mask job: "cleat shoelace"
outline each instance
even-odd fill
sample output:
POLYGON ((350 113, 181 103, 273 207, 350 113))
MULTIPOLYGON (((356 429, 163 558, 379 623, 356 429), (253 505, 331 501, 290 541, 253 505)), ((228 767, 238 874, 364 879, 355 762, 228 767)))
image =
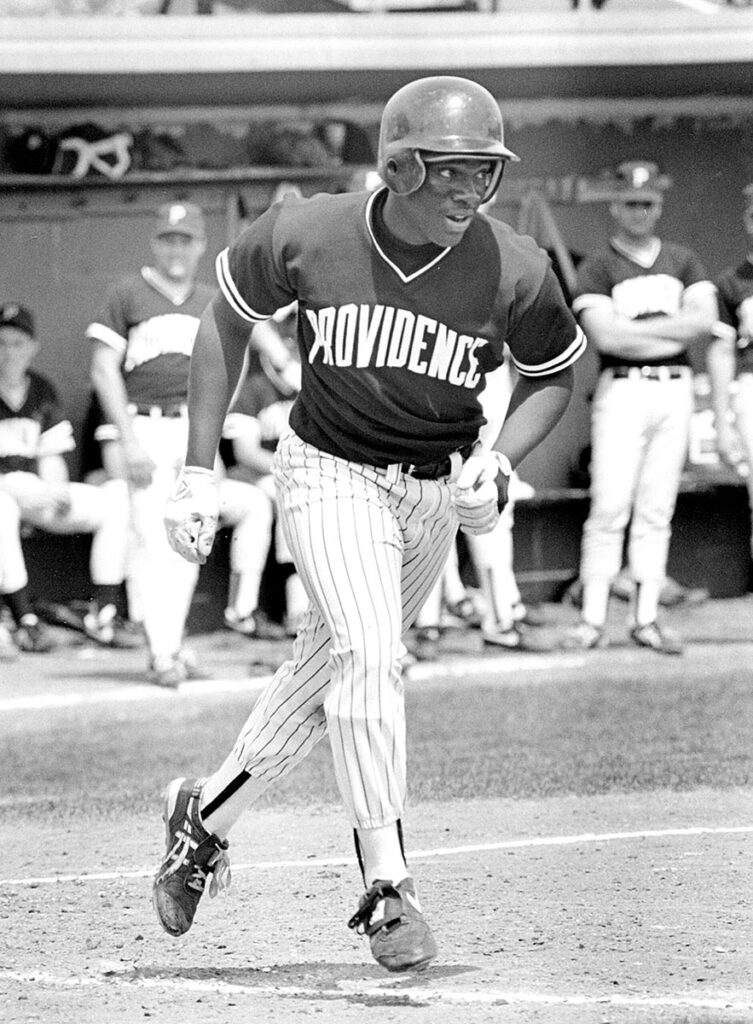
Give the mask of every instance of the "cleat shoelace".
POLYGON ((348 927, 356 930, 357 933, 370 935, 383 928, 388 928, 401 920, 403 915, 403 907, 401 895, 391 883, 377 880, 362 898, 358 908, 348 922, 348 927))
POLYGON ((165 858, 165 866, 157 880, 158 884, 178 872, 189 861, 189 873, 184 885, 199 895, 203 893, 206 886, 207 878, 211 875, 209 894, 212 899, 220 892, 230 887, 232 877, 228 852, 229 842, 220 840, 215 834, 208 835, 200 844, 195 838, 189 821, 185 821, 183 828, 176 832, 176 842, 165 858))

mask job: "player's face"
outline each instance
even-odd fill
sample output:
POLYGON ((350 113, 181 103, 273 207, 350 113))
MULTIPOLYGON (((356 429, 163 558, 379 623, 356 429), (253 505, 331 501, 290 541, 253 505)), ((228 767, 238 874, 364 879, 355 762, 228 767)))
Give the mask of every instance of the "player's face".
POLYGON ((612 215, 621 230, 625 235, 638 241, 651 237, 662 212, 662 205, 661 200, 636 198, 613 203, 611 209, 612 215))
POLYGON ((199 262, 205 250, 205 241, 176 232, 160 235, 152 240, 152 249, 154 254, 156 267, 169 280, 179 283, 190 281, 195 277, 199 262))
POLYGON ((30 364, 37 350, 37 342, 25 332, 14 327, 6 326, 0 328, 0 380, 9 383, 16 383, 23 379, 30 364))
POLYGON ((403 240, 416 244, 431 242, 442 247, 455 246, 460 242, 481 204, 494 172, 494 160, 448 160, 426 162, 426 175, 422 186, 415 192, 400 198, 406 201, 401 206, 401 218, 404 230, 403 240))

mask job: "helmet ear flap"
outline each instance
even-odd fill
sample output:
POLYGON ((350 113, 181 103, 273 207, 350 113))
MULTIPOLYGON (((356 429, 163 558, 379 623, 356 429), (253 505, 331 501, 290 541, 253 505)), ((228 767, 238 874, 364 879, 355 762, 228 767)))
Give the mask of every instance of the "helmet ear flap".
POLYGON ((407 148, 403 148, 391 153, 384 162, 381 172, 383 179, 390 190, 398 195, 405 195, 417 191, 423 183, 426 172, 423 160, 418 152, 407 148))
POLYGON ((500 186, 504 172, 506 161, 502 160, 497 160, 494 167, 491 180, 482 200, 482 203, 488 203, 493 198, 500 186))

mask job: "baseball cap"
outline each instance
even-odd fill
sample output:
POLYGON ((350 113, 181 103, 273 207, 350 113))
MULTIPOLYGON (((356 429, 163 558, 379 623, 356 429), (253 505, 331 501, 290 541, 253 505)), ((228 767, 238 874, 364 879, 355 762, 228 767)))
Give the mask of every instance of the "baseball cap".
POLYGON ((6 302, 0 306, 0 327, 13 327, 24 332, 33 338, 35 334, 34 319, 31 312, 19 304, 12 302, 6 302))
POLYGON ((614 198, 620 201, 632 199, 661 200, 663 194, 671 184, 671 180, 668 176, 660 174, 657 164, 649 161, 635 160, 620 163, 615 172, 615 191, 614 198))
POLYGON ((183 234, 196 239, 205 239, 204 217, 201 209, 196 204, 175 202, 161 205, 158 211, 154 232, 155 237, 171 233, 183 234))

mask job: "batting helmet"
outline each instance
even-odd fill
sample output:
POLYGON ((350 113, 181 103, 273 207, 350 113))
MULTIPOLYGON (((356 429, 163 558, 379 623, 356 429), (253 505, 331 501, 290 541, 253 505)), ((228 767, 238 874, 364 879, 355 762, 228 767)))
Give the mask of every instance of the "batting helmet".
POLYGON ((499 185, 504 164, 507 160, 518 161, 519 157, 505 147, 501 114, 497 102, 487 90, 473 81, 454 76, 434 76, 416 80, 397 91, 386 104, 381 121, 377 163, 380 176, 392 192, 403 195, 416 191, 424 182, 426 171, 423 156, 469 157, 495 160, 496 168, 482 202, 489 202, 499 185))

